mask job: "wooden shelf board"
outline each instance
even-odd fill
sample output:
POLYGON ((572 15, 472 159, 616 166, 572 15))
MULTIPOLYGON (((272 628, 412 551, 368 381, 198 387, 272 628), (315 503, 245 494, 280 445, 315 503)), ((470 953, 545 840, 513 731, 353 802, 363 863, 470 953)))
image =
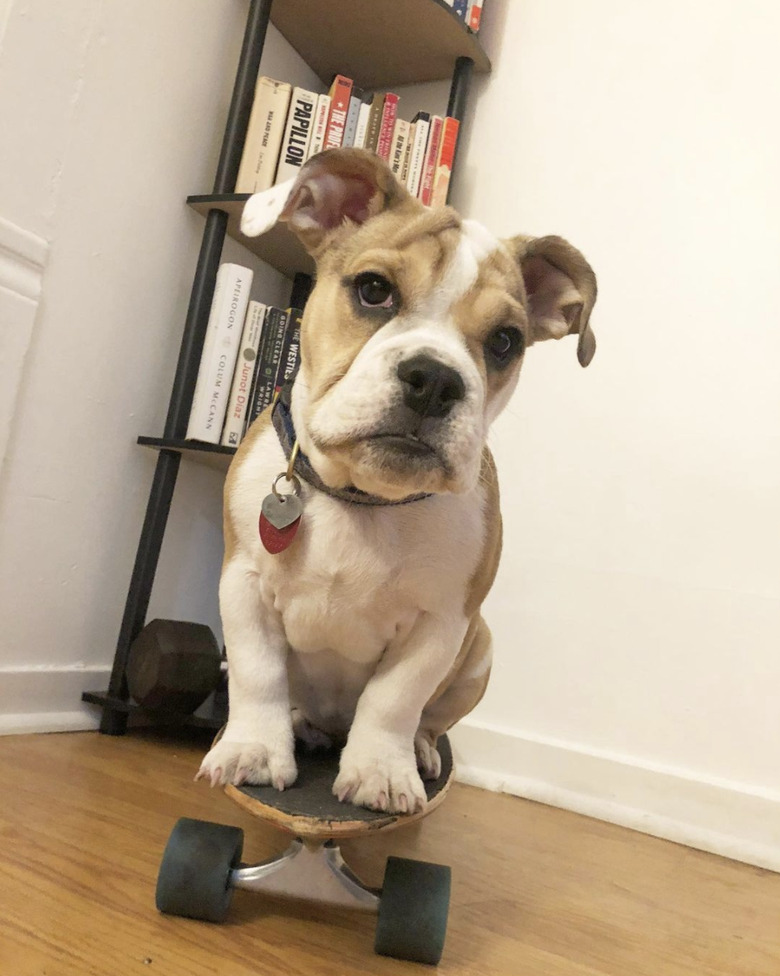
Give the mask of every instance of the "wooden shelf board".
POLYGON ((235 448, 218 445, 213 445, 193 440, 160 438, 145 436, 138 436, 137 444, 157 450, 170 450, 175 451, 196 462, 224 472, 227 470, 235 452, 235 448))
POLYGON ((211 729, 220 729, 226 721, 226 710, 218 707, 211 696, 196 712, 190 715, 176 715, 145 710, 133 701, 114 697, 107 692, 84 691, 81 697, 83 701, 103 707, 109 707, 116 711, 142 717, 157 725, 186 725, 191 727, 211 729))
POLYGON ((473 59, 477 73, 490 71, 490 62, 479 40, 443 0, 362 0, 356 3, 346 3, 342 0, 276 0, 271 9, 271 21, 327 87, 335 74, 340 73, 352 78, 357 85, 371 89, 384 89, 410 84, 451 78, 456 57, 465 56, 473 59))
POLYGON ((228 214, 228 235, 290 279, 298 272, 314 274, 314 262, 295 236, 288 230, 285 224, 278 224, 262 236, 254 238, 247 237, 241 233, 240 222, 242 211, 249 194, 208 194, 204 195, 192 195, 187 198, 188 205, 205 217, 211 209, 220 209, 228 214))

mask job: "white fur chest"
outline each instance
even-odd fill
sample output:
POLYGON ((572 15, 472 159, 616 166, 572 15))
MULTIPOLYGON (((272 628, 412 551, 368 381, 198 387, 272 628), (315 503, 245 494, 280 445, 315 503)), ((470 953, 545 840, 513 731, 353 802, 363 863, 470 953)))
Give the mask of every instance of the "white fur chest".
POLYGON ((286 465, 275 431, 271 427, 259 437, 251 454, 243 461, 229 502, 242 549, 251 562, 266 609, 279 614, 292 652, 302 655, 331 651, 354 664, 373 667, 390 641, 404 636, 421 613, 462 614, 469 582, 479 559, 484 536, 482 488, 463 495, 443 495, 404 505, 384 506, 348 505, 302 484, 304 512, 300 530, 291 548, 278 556, 267 553, 260 542, 257 527, 260 505, 273 480, 286 465))

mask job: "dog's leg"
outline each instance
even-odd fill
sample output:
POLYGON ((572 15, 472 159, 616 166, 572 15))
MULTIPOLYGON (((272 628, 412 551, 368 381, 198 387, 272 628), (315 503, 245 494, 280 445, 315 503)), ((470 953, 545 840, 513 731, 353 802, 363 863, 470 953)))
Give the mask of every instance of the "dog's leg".
POLYGON ((481 615, 477 613, 470 624, 459 655, 447 678, 440 686, 424 708, 415 740, 415 748, 418 766, 424 779, 437 779, 441 771, 441 761, 436 745, 438 738, 467 714, 479 703, 487 686, 492 660, 492 644, 490 632, 481 615))
POLYGON ((340 799, 376 809, 394 812, 415 812, 424 806, 427 797, 417 768, 414 742, 423 708, 456 658, 467 627, 467 620, 447 619, 427 613, 421 615, 404 640, 390 643, 361 695, 340 763, 340 771, 332 790, 340 799))
POLYGON ((286 665, 287 645, 280 616, 262 603, 257 575, 242 559, 234 559, 225 566, 220 583, 220 606, 229 664, 229 718, 223 735, 206 756, 196 778, 206 778, 214 785, 228 783, 271 784, 281 790, 293 783, 297 775, 286 665))

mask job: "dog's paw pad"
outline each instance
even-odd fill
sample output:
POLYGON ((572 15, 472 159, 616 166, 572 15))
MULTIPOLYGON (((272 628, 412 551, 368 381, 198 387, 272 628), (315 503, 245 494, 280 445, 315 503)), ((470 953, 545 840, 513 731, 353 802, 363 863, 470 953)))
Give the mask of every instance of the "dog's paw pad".
POLYGON ((434 780, 438 779, 441 773, 441 758, 437 749, 424 734, 418 733, 415 739, 415 751, 418 768, 424 780, 434 780))
POLYGON ((271 785, 280 790, 292 785, 297 775, 297 769, 291 747, 275 747, 262 743, 245 743, 227 742, 222 737, 204 758, 195 779, 207 779, 212 786, 230 784, 238 786, 245 784, 260 785, 271 785))
POLYGON ((329 735, 314 726, 298 711, 294 709, 293 714, 293 728, 295 739, 303 743, 308 751, 321 750, 330 750, 333 746, 333 741, 329 735))

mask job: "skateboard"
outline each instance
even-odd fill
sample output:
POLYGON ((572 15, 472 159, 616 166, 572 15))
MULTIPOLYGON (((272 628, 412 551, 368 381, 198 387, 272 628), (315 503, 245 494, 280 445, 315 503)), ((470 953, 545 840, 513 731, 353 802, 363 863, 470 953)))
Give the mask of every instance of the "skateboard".
POLYGON ((428 804, 416 814, 392 814, 341 803, 330 792, 338 771, 339 751, 298 752, 298 777, 294 785, 281 793, 269 786, 225 786, 226 794, 251 814, 292 836, 292 841, 282 854, 255 866, 242 863, 243 831, 237 827, 184 818, 176 823, 164 852, 157 881, 156 906, 163 913, 214 922, 225 921, 234 889, 250 889, 268 896, 284 896, 355 908, 378 914, 374 951, 395 958, 431 964, 439 963, 444 946, 450 895, 450 867, 396 857, 388 857, 382 889, 368 887, 350 870, 340 853, 338 841, 410 825, 430 813, 443 801, 452 780, 453 764, 449 740, 443 735, 437 745, 443 763, 439 778, 425 783, 428 804))

